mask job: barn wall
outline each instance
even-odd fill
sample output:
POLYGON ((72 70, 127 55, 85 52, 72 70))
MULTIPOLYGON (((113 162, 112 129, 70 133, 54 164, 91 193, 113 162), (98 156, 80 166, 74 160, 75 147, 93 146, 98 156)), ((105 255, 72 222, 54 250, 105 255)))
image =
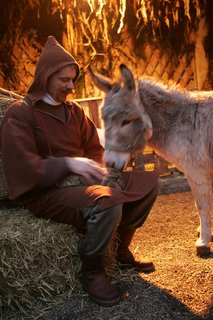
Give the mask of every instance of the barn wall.
MULTIPOLYGON (((158 47, 157 45, 154 47, 148 44, 146 45, 143 53, 143 57, 139 58, 133 55, 130 62, 124 55, 120 54, 120 60, 116 59, 113 66, 114 70, 112 73, 116 77, 118 77, 118 68, 121 61, 129 66, 134 72, 136 78, 140 78, 142 75, 146 76, 150 76, 165 82, 172 80, 184 88, 193 89, 202 89, 205 83, 208 72, 208 62, 202 41, 205 34, 204 31, 200 30, 199 36, 196 42, 195 51, 175 57, 164 49, 158 47)), ((12 56, 11 60, 15 67, 16 76, 17 82, 7 81, 6 76, 1 73, 0 82, 0 86, 16 92, 25 96, 27 90, 33 79, 33 75, 35 70, 36 62, 42 49, 41 45, 31 38, 30 40, 25 36, 17 41, 12 50, 12 56), (35 45, 31 45, 33 41, 35 45)), ((77 98, 92 96, 100 96, 101 94, 98 89, 91 87, 91 82, 89 76, 84 74, 84 79, 80 78, 79 90, 77 92, 77 98)), ((118 55, 114 48, 112 50, 112 54, 118 55)))
POLYGON ((206 83, 208 80, 208 73, 209 65, 207 55, 204 48, 204 40, 207 35, 208 31, 206 26, 205 23, 205 19, 202 19, 199 25, 199 30, 198 28, 197 35, 195 45, 195 56, 194 61, 195 59, 195 73, 198 91, 199 90, 205 89, 206 83))

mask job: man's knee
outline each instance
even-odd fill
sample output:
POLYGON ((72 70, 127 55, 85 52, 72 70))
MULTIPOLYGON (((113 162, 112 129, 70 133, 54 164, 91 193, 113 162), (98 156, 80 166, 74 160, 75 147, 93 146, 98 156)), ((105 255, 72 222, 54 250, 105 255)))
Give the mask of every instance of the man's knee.
POLYGON ((121 226, 125 227, 126 228, 137 228, 141 227, 147 218, 154 204, 159 192, 160 184, 158 181, 156 184, 150 192, 144 197, 136 201, 124 204, 123 210, 123 214, 121 222, 121 226))

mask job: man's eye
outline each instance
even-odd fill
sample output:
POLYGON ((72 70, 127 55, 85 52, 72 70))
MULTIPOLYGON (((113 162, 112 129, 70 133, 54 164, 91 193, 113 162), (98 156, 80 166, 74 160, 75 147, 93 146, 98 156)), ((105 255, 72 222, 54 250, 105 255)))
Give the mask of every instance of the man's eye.
POLYGON ((122 121, 122 126, 125 126, 132 122, 132 120, 130 120, 126 119, 122 121))

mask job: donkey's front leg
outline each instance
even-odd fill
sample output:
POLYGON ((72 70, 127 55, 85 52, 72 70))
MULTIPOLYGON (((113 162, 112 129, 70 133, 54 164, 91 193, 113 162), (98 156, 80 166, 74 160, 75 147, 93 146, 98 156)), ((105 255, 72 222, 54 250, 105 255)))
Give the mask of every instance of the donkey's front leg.
POLYGON ((198 182, 193 179, 189 177, 187 177, 189 183, 191 187, 193 195, 194 195, 195 201, 196 206, 199 213, 200 219, 199 237, 196 242, 196 247, 197 255, 200 256, 208 256, 210 253, 210 248, 209 243, 211 239, 211 204, 212 200, 211 191, 211 178, 209 178, 202 176, 201 181, 198 182))

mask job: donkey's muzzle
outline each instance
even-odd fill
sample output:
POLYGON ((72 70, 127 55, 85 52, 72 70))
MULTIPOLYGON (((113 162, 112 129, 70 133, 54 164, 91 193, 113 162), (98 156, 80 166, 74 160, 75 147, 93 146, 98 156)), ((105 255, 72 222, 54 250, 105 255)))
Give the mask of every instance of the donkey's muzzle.
POLYGON ((113 168, 120 171, 124 170, 128 163, 129 162, 130 154, 125 152, 120 152, 108 150, 105 150, 104 155, 104 160, 106 167, 113 168))

